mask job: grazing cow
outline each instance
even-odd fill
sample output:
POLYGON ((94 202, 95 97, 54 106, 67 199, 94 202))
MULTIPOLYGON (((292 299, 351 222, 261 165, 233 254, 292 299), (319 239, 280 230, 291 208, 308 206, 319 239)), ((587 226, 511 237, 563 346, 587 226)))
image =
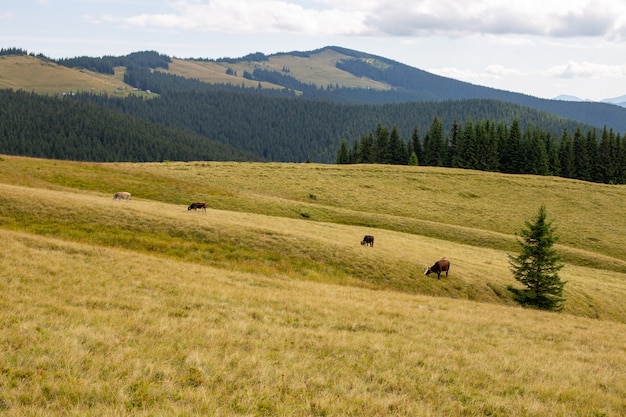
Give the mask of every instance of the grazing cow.
POLYGON ((432 266, 426 269, 424 275, 428 275, 431 273, 437 273, 438 280, 439 279, 442 272, 445 272, 447 278, 450 267, 450 261, 445 258, 442 258, 442 259, 438 261, 432 266))
POLYGON ((368 245, 373 247, 374 243, 374 236, 370 235, 365 235, 362 241, 361 240, 361 245, 368 245))
POLYGON ((118 192, 114 195, 113 200, 123 200, 130 201, 131 199, 131 194, 127 192, 118 192))
POLYGON ((201 209, 206 212, 206 203, 202 202, 194 202, 188 207, 188 211, 190 210, 194 210, 201 209))

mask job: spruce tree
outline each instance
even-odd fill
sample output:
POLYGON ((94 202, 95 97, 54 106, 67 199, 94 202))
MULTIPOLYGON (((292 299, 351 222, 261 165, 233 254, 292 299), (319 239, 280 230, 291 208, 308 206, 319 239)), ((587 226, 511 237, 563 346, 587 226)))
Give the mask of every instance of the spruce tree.
POLYGON ((516 280, 525 286, 524 290, 508 287, 514 294, 514 298, 522 305, 545 310, 560 311, 565 300, 562 296, 563 288, 566 282, 561 281, 557 272, 564 266, 559 263, 560 258, 552 245, 558 240, 551 222, 547 222, 546 207, 542 205, 534 222, 526 221, 526 228, 521 231, 522 240, 519 242, 522 249, 520 255, 515 257, 509 255, 511 270, 516 280))
POLYGON ((411 137, 410 142, 410 152, 414 152, 416 155, 418 162, 422 160, 423 154, 422 146, 418 128, 414 127, 411 137))
POLYGON ((400 135, 396 126, 393 126, 389 137, 389 141, 390 163, 396 165, 403 165, 407 163, 407 159, 409 156, 406 149, 405 144, 400 135))
POLYGON ((349 154, 347 142, 344 138, 341 142, 341 143, 339 151, 337 155, 336 162, 338 164, 346 164, 350 163, 350 159, 349 154))
POLYGON ((390 145, 389 132, 387 128, 380 124, 378 124, 375 131, 374 142, 374 148, 375 158, 373 162, 381 164, 387 164, 391 163, 391 156, 390 145))

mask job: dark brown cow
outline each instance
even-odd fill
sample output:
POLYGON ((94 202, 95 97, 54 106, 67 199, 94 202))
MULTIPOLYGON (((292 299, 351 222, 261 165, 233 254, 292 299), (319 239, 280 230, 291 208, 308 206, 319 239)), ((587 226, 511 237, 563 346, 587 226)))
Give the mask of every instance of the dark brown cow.
POLYGON ((442 272, 445 272, 447 278, 450 267, 450 261, 445 258, 442 258, 442 259, 438 261, 432 266, 426 269, 424 275, 428 275, 431 273, 437 273, 438 280, 439 279, 442 272))
POLYGON ((368 245, 373 247, 374 243, 374 236, 370 235, 365 235, 362 241, 361 240, 361 245, 368 245))
POLYGON ((188 211, 190 210, 194 210, 201 209, 206 212, 206 203, 202 202, 194 202, 188 207, 188 211))

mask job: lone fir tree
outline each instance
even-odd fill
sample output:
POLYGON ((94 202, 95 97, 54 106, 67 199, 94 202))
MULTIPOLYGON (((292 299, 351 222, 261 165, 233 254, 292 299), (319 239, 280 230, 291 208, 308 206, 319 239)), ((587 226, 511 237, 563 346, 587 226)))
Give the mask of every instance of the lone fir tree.
POLYGON ((514 294, 514 298, 523 305, 545 310, 561 311, 565 300, 562 296, 565 283, 559 279, 558 272, 563 266, 560 262, 560 258, 552 245, 558 240, 551 222, 547 222, 546 206, 542 206, 533 222, 529 221, 525 222, 527 228, 521 231, 522 238, 519 242, 522 249, 520 254, 516 257, 509 255, 511 270, 516 280, 525 286, 524 290, 508 287, 514 294))

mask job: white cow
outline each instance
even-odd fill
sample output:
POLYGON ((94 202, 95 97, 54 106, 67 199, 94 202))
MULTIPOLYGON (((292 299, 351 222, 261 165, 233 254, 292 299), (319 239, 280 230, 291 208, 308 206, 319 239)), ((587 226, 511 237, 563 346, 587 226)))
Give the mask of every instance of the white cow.
POLYGON ((131 194, 127 192, 118 192, 114 195, 113 200, 123 199, 122 200, 130 201, 131 199, 131 194))

